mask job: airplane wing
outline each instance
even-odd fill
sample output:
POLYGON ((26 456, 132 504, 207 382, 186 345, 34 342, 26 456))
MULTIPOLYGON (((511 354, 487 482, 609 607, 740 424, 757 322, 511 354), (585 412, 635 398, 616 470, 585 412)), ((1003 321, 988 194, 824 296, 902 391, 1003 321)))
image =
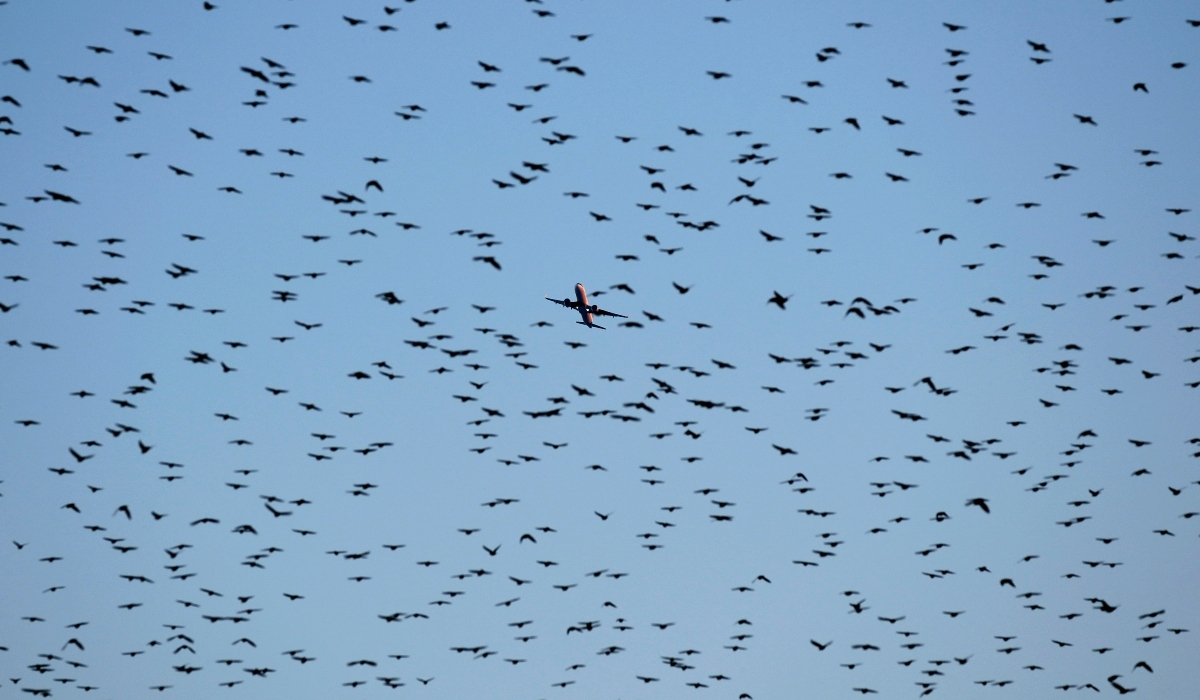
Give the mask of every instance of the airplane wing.
POLYGON ((561 300, 548 297, 544 297, 545 299, 553 302, 559 305, 567 308, 578 309, 579 305, 578 301, 572 301, 565 299, 561 300))
POLYGON ((626 316, 622 315, 611 312, 596 307, 592 313, 597 316, 604 316, 624 318, 629 318, 626 316))

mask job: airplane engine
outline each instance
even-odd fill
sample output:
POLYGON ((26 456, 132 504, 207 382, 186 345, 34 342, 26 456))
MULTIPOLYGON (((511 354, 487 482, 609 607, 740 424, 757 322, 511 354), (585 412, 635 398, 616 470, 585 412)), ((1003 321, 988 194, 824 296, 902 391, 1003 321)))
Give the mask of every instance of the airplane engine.
POLYGON ((598 306, 594 304, 590 306, 589 311, 594 314, 598 311, 598 306))

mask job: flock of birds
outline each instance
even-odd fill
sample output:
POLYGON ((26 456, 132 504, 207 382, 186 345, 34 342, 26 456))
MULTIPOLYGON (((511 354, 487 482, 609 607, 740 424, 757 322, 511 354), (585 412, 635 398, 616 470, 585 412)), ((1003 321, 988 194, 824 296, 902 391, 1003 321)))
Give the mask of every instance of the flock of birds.
MULTIPOLYGON (((756 102, 679 119, 670 97, 637 118, 657 135, 609 129, 608 116, 546 112, 555 93, 633 80, 600 64, 646 48, 570 19, 585 9, 538 0, 492 6, 552 52, 519 65, 480 55, 474 9, 414 0, 378 8, 257 9, 251 27, 283 55, 213 59, 200 44, 159 42, 168 31, 115 18, 84 28, 94 42, 74 45, 48 27, 20 27, 15 0, 0 6, 0 94, 0 340, 3 344, 0 512, 7 543, 0 623, 0 697, 186 697, 420 693, 424 697, 795 697, 802 683, 823 696, 1046 697, 1098 693, 1180 698, 1196 688, 1200 425, 1200 281, 1194 203, 1173 186, 1129 184, 1186 161, 1186 149, 1123 143, 1088 162, 1051 155, 1022 186, 1039 200, 921 198, 957 188, 957 175, 914 165, 940 157, 936 131, 966 127, 995 105, 970 90, 993 66, 971 63, 981 25, 935 22, 942 84, 929 89, 914 78, 832 71, 866 53, 887 22, 840 19, 831 35, 789 47, 806 76, 759 74, 756 102), (383 61, 371 42, 394 35, 448 45, 456 63, 423 77, 450 83, 398 108, 377 95, 356 98, 347 111, 393 120, 391 134, 364 137, 356 115, 331 115, 327 96, 384 82, 380 74, 318 75, 317 53, 383 61), (496 132, 461 133, 453 173, 435 175, 487 203, 485 210, 416 195, 423 128, 456 119, 450 103, 486 115, 496 132), (927 223, 880 243, 855 232, 868 205, 810 195, 874 178, 871 193, 940 180, 908 203, 927 223), (812 118, 830 93, 924 90, 940 104, 888 103, 886 115, 812 118), (626 320, 596 332, 538 297, 564 295, 577 280, 626 320), (819 173, 798 144, 835 137, 838 160, 862 166, 819 173), (1062 214, 1055 193, 1086 177, 1096 209, 1062 214), (1045 208, 1054 216, 1004 234, 989 222, 1045 208), (529 156, 501 163, 500 132, 529 156), (51 48, 16 56, 23 30, 51 48), (130 89, 137 62, 159 77, 130 89), (340 140, 376 143, 373 152, 346 153, 340 140), (337 154, 337 165, 305 168, 315 154, 337 154), (174 211, 150 213, 145 186, 174 211), (899 254, 914 262, 913 276, 891 269, 899 254), (556 285, 529 293, 516 276, 556 285), (888 143, 885 156, 846 139, 888 143)), ((757 12, 757 0, 676 9, 714 48, 683 89, 717 104, 745 76, 719 37, 757 12)), ((1103 93, 1146 99, 1191 68, 1175 57, 1129 87, 1102 76, 1103 93)), ((1026 71, 1051 71, 1070 54, 1037 36, 1004 51, 1026 71)), ((171 8, 215 46, 223 39, 209 20, 246 9, 229 0, 171 8)), ((1137 25, 1098 0, 1078 9, 1087 32, 1137 25)), ((1066 134, 1107 128, 1101 106, 1058 114, 1066 134)), ((1200 19, 1170 20, 1200 33, 1200 19)))

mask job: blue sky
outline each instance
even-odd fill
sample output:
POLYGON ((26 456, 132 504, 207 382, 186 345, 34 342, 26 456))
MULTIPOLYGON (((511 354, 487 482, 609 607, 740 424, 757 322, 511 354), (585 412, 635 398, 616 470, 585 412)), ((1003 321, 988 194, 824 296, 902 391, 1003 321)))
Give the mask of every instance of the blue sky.
POLYGON ((68 697, 389 696, 530 698, 823 697, 1060 697, 1057 687, 1182 698, 1197 683, 1197 422, 1200 280, 1197 262, 1196 7, 1184 2, 961 3, 629 2, 344 2, 8 2, 0 7, 0 238, 0 504, 1 546, 0 692, 68 697), (557 305, 580 281, 600 307, 627 316, 590 330, 557 305))

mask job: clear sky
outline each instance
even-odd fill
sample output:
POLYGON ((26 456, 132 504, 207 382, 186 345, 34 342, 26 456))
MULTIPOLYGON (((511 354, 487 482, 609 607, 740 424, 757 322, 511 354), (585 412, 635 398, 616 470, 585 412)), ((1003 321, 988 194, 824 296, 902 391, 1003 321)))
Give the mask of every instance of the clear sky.
POLYGON ((211 697, 636 698, 1062 697, 1060 688, 1164 698, 1193 697, 1200 679, 1200 460, 1200 212, 1199 10, 1194 2, 826 2, 615 0, 322 2, 311 0, 184 2, 7 0, 0 16, 0 697, 211 697), (600 331, 542 297, 569 298, 578 281, 599 307, 629 318, 598 318, 600 331))

